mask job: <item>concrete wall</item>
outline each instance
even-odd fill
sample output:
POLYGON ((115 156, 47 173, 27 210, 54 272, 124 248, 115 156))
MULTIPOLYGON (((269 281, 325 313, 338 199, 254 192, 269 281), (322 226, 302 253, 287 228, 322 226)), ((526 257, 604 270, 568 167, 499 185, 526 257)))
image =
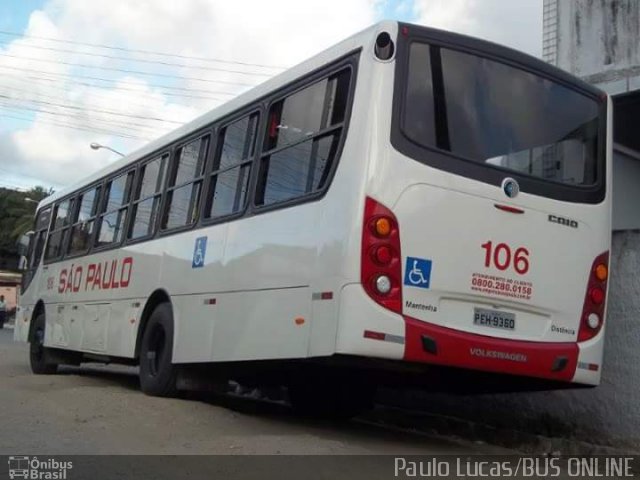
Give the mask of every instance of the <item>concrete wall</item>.
POLYGON ((613 190, 613 230, 621 230, 636 229, 640 228, 640 153, 620 147, 614 151, 613 178, 614 187, 613 190))
POLYGON ((629 448, 640 452, 640 294, 640 231, 614 232, 611 265, 612 276, 609 295, 605 358, 602 385, 594 389, 491 395, 459 396, 419 393, 407 394, 397 393, 395 399, 400 403, 408 403, 415 407, 419 405, 428 411, 467 419, 500 427, 525 431, 542 435, 576 439, 598 444, 629 448))
POLYGON ((604 89, 611 95, 640 89, 640 3, 636 0, 545 0, 546 6, 553 4, 557 22, 546 22, 544 36, 555 40, 555 55, 553 59, 556 65, 604 89))
MULTIPOLYGON (((543 54, 545 60, 601 88, 611 95, 640 91, 640 0, 544 0, 543 17, 543 54)), ((640 204, 640 154, 630 150, 619 149, 614 153, 613 178, 613 229, 618 230, 640 228, 640 210, 635 206, 640 204)), ((637 148, 637 142, 626 147, 637 148)), ((617 128, 629 128, 629 125, 622 125, 617 128)), ((640 124, 640 108, 637 119, 640 124)))

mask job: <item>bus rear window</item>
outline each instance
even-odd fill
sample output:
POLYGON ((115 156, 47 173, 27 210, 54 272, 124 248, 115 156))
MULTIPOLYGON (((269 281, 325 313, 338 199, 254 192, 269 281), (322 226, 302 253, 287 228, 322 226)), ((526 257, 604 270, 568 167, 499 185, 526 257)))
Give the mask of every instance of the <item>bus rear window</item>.
POLYGON ((409 58, 401 126, 404 133, 411 141, 422 146, 444 150, 464 159, 543 179, 570 185, 590 186, 597 182, 597 173, 599 105, 597 101, 563 85, 526 71, 486 58, 419 42, 412 42, 409 47, 409 58))

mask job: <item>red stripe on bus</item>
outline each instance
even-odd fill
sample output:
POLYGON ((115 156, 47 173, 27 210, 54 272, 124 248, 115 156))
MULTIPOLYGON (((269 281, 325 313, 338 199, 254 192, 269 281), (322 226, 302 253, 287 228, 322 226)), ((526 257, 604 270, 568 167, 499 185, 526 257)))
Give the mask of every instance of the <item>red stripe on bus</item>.
POLYGON ((501 204, 494 204, 495 208, 506 212, 518 214, 523 214, 524 210, 519 208, 501 204))
POLYGON ((384 333, 367 330, 365 330, 363 334, 364 339, 365 338, 377 340, 385 340, 385 335, 384 333))
POLYGON ((431 324, 404 316, 406 329, 404 360, 449 366, 469 369, 566 381, 571 381, 576 370, 579 351, 577 343, 559 343, 518 341, 491 337, 463 332, 431 324))

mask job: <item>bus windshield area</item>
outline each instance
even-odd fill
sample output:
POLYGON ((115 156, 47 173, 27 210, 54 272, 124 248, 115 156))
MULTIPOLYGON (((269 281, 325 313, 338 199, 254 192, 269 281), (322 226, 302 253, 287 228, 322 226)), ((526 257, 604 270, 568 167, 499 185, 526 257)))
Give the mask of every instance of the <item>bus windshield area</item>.
POLYGON ((413 40, 409 46, 409 59, 406 72, 406 86, 400 126, 406 137, 420 146, 447 151, 460 158, 559 183, 576 186, 590 186, 598 183, 598 144, 600 107, 597 100, 561 84, 514 66, 479 56, 413 40))

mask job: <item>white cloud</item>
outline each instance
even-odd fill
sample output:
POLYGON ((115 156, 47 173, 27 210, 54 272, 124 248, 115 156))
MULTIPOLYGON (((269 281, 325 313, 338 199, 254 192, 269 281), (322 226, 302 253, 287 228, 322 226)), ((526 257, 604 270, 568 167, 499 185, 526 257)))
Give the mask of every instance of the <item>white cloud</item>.
MULTIPOLYGON (((273 73, 279 70, 132 53, 48 42, 26 37, 13 42, 0 52, 23 58, 0 57, 0 96, 0 105, 23 110, 0 109, 0 113, 34 119, 32 123, 14 120, 13 131, 0 136, 0 165, 4 179, 6 170, 41 179, 44 184, 59 186, 74 182, 115 158, 109 151, 91 151, 87 145, 93 141, 110 145, 120 150, 130 151, 144 144, 147 140, 120 138, 105 132, 154 138, 178 125, 138 117, 154 117, 182 123, 210 109, 221 101, 183 98, 166 94, 182 92, 157 88, 151 84, 162 83, 177 88, 236 93, 249 87, 237 83, 255 84, 267 78, 213 70, 219 69, 273 73), (83 68, 59 62, 141 71, 220 81, 228 83, 170 78, 83 68), (59 51, 25 48, 33 45, 127 57, 128 61, 59 51), (76 77, 46 76, 56 81, 36 80, 42 73, 3 69, 2 65, 76 77), (149 64, 136 60, 157 60, 183 63, 192 68, 149 64), (119 88, 77 75, 113 78, 119 88), (91 132, 55 126, 51 123, 63 123, 97 131, 91 132), (204 66, 209 69, 198 69, 193 66, 204 66), (105 111, 125 114, 112 115, 105 111)), ((381 0, 288 0, 265 2, 250 0, 217 1, 211 0, 142 0, 134 2, 127 0, 49 0, 42 9, 31 13, 26 35, 120 46, 124 48, 166 52, 192 57, 208 57, 260 64, 290 66, 373 23, 381 0)), ((225 100, 231 95, 207 94, 225 100)))
POLYGON ((542 30, 542 0, 414 0, 414 11, 417 18, 416 22, 425 25, 475 36, 515 48, 536 56, 541 56, 542 30))
MULTIPOLYGON (((211 69, 274 73, 279 70, 225 63, 202 62, 191 58, 174 58, 50 42, 24 37, 13 41, 0 51, 0 65, 0 178, 8 182, 7 170, 23 177, 24 183, 39 178, 43 184, 59 187, 77 180, 114 159, 109 151, 91 151, 87 145, 95 140, 123 151, 130 151, 175 127, 175 122, 187 121, 227 99, 249 87, 240 83, 255 84, 267 78, 211 69), (77 64, 182 76, 182 79, 149 76, 73 66, 77 64), (169 90, 152 86, 159 83, 192 90, 191 95, 213 97, 209 99, 179 97, 181 90, 169 90), (61 49, 128 57, 124 60, 57 51, 61 49), (112 78, 116 86, 83 77, 79 75, 112 78), (184 63, 186 67, 156 65, 145 60, 184 63), (94 132, 57 126, 51 123, 74 125, 94 132), (171 122, 159 122, 138 117, 157 117, 171 122), (58 74, 53 76, 18 69, 27 69, 58 74), (116 137, 113 133, 141 137, 146 139, 116 137), (57 50, 35 49, 29 46, 53 47, 57 50), (5 119, 1 116, 23 117, 27 120, 5 119), (111 115, 105 111, 119 112, 124 115, 111 115)), ((536 54, 540 52, 542 0, 284 0, 264 2, 253 0, 48 0, 42 9, 31 14, 25 35, 119 46, 123 48, 166 52, 192 57, 207 57, 257 64, 291 66, 371 24, 378 19, 383 9, 391 16, 416 17, 419 23, 475 35, 536 54)))

